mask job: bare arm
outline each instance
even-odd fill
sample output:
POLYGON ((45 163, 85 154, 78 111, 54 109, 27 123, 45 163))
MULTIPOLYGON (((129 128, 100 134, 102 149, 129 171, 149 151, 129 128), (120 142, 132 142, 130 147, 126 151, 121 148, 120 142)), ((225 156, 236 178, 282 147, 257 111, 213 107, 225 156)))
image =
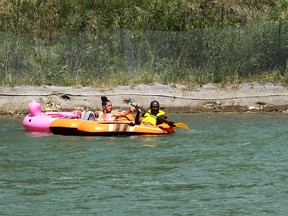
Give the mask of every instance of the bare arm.
POLYGON ((173 121, 171 120, 166 116, 160 116, 157 118, 157 122, 158 121, 163 123, 164 122, 168 124, 170 126, 175 126, 173 121))
POLYGON ((133 107, 131 107, 131 108, 120 112, 118 111, 113 110, 111 113, 112 116, 121 117, 123 117, 133 112, 135 112, 135 108, 133 107))
POLYGON ((141 110, 137 109, 137 113, 135 119, 135 124, 139 125, 141 123, 142 119, 142 117, 140 117, 140 111, 141 110))

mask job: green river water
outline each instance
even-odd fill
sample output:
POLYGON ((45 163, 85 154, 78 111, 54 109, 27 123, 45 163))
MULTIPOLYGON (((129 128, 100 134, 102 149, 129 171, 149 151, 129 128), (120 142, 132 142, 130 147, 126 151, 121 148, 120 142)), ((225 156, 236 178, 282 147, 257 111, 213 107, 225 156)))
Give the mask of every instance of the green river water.
POLYGON ((86 137, 58 136, 46 133, 34 133, 26 132, 22 126, 22 118, 0 118, 1 125, 0 148, 0 215, 153 215, 288 215, 288 114, 244 114, 205 114, 169 115, 176 122, 183 122, 191 128, 187 131, 179 127, 175 134, 155 136, 105 137, 86 137))

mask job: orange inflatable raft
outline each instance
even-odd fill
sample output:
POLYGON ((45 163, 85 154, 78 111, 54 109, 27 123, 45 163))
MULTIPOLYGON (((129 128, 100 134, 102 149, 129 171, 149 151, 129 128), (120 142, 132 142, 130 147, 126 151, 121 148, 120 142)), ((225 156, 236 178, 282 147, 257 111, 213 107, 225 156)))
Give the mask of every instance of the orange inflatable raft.
POLYGON ((125 120, 108 120, 104 121, 104 120, 93 121, 77 119, 55 119, 50 125, 50 130, 53 134, 64 135, 69 135, 92 136, 117 136, 140 135, 154 135, 167 134, 176 132, 176 127, 172 127, 165 123, 161 124, 162 125, 153 126, 135 125, 133 121, 125 120))

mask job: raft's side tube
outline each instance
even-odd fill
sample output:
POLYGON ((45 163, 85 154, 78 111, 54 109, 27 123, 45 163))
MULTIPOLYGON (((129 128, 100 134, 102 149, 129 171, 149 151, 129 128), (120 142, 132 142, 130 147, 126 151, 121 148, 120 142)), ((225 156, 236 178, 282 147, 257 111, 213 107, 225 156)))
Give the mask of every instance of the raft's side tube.
POLYGON ((176 131, 175 127, 171 127, 165 123, 157 126, 151 126, 135 125, 133 122, 125 120, 119 121, 107 120, 109 121, 90 121, 78 119, 55 119, 50 125, 50 130, 53 134, 64 135, 70 135, 93 136, 116 136, 139 135, 156 135, 172 133, 176 131))
POLYGON ((84 121, 85 120, 77 119, 57 119, 52 122, 51 123, 49 127, 50 131, 54 134, 63 135, 79 135, 78 133, 78 129, 79 125, 83 123, 84 121))

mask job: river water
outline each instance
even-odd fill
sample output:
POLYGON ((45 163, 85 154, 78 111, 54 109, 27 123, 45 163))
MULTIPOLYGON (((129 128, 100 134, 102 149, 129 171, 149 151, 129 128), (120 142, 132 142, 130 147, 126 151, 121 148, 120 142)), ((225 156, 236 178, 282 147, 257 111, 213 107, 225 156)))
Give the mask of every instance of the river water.
POLYGON ((288 215, 288 114, 247 114, 203 114, 173 115, 169 117, 176 122, 184 122, 191 128, 187 131, 179 127, 175 134, 156 136, 108 137, 86 137, 58 136, 46 133, 34 133, 26 132, 22 126, 22 119, 16 118, 10 119, 1 117, 0 156, 0 215, 136 215, 288 215))

